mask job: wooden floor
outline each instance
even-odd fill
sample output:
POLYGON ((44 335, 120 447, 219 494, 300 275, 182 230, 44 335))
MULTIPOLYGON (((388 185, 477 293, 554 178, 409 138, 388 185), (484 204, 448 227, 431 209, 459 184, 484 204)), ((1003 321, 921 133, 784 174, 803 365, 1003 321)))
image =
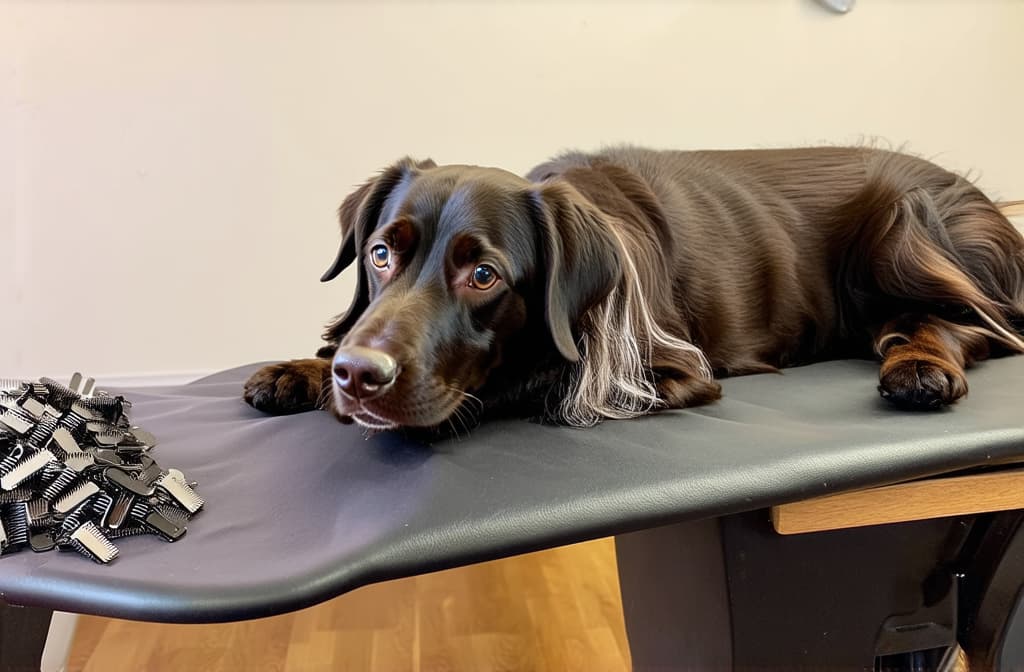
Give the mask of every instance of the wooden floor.
POLYGON ((436 671, 620 672, 630 670, 612 540, 602 540, 371 586, 312 608, 273 618, 223 625, 161 625, 88 617, 81 617, 69 662, 69 671, 112 672, 144 670, 148 672, 329 671, 377 672, 436 671))

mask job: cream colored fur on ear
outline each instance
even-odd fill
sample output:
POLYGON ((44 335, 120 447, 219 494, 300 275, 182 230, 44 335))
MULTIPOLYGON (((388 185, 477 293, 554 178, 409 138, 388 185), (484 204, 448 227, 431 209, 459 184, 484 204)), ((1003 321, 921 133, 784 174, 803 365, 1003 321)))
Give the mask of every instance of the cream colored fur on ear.
POLYGON ((667 333, 652 319, 633 258, 618 232, 612 227, 623 261, 623 276, 618 284, 602 302, 587 312, 582 321, 579 348, 581 357, 573 374, 569 391, 559 405, 556 413, 560 420, 570 425, 583 427, 595 425, 605 419, 625 419, 643 415, 665 405, 659 397, 651 369, 652 346, 689 352, 699 361, 699 374, 708 380, 712 378, 711 367, 702 351, 695 345, 667 333))

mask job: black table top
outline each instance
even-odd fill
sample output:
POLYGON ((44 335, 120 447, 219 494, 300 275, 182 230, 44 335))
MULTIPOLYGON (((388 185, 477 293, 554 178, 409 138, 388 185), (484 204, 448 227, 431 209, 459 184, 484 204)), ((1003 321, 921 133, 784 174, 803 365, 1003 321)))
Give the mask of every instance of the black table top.
POLYGON ((246 406, 239 387, 256 365, 236 369, 181 387, 117 390, 133 401, 132 420, 161 439, 153 455, 162 466, 181 468, 208 502, 178 543, 141 536, 117 541, 122 554, 109 566, 97 565, 73 553, 23 551, 0 557, 0 600, 67 611, 164 622, 209 622, 257 618, 306 607, 366 584, 684 520, 723 515, 811 497, 990 464, 1024 460, 1024 356, 987 362, 968 373, 972 393, 953 408, 924 414, 897 410, 878 398, 875 363, 839 361, 724 381, 726 398, 715 405, 582 429, 547 427, 523 421, 488 422, 462 438, 426 447, 389 432, 366 439, 357 427, 338 424, 325 412, 270 418, 246 406))

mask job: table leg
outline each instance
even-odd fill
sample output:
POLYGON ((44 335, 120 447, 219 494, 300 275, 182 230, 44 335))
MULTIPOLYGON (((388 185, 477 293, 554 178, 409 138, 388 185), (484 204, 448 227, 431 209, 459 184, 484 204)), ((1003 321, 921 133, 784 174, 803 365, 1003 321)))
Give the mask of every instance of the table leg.
POLYGON ((973 530, 974 518, 943 519, 788 536, 776 534, 765 510, 708 521, 682 523, 620 536, 616 539, 627 632, 636 672, 679 670, 790 669, 871 670, 877 665, 899 669, 912 653, 914 660, 937 660, 956 643, 958 585, 954 566, 973 530))
POLYGON ((980 530, 973 551, 961 564, 961 641, 968 655, 972 670, 1024 670, 1024 606, 1022 602, 1024 583, 1024 511, 1009 511, 987 516, 984 528, 980 530))
POLYGON ((0 672, 39 672, 42 655, 45 645, 52 614, 51 610, 33 607, 19 607, 7 605, 0 601, 0 672))

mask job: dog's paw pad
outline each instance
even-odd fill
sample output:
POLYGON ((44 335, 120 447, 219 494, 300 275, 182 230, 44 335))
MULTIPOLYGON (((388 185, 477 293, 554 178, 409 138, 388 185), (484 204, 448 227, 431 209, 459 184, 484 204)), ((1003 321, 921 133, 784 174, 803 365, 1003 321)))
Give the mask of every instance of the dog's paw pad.
POLYGON ((878 388, 882 397, 901 407, 922 410, 934 409, 954 403, 967 393, 967 384, 963 373, 947 369, 935 363, 922 360, 906 360, 884 368, 878 388))
POLYGON ((245 384, 243 395, 244 400, 255 408, 268 413, 279 414, 295 413, 313 410, 320 406, 322 387, 322 365, 310 364, 308 360, 298 360, 264 367, 251 376, 245 384))

